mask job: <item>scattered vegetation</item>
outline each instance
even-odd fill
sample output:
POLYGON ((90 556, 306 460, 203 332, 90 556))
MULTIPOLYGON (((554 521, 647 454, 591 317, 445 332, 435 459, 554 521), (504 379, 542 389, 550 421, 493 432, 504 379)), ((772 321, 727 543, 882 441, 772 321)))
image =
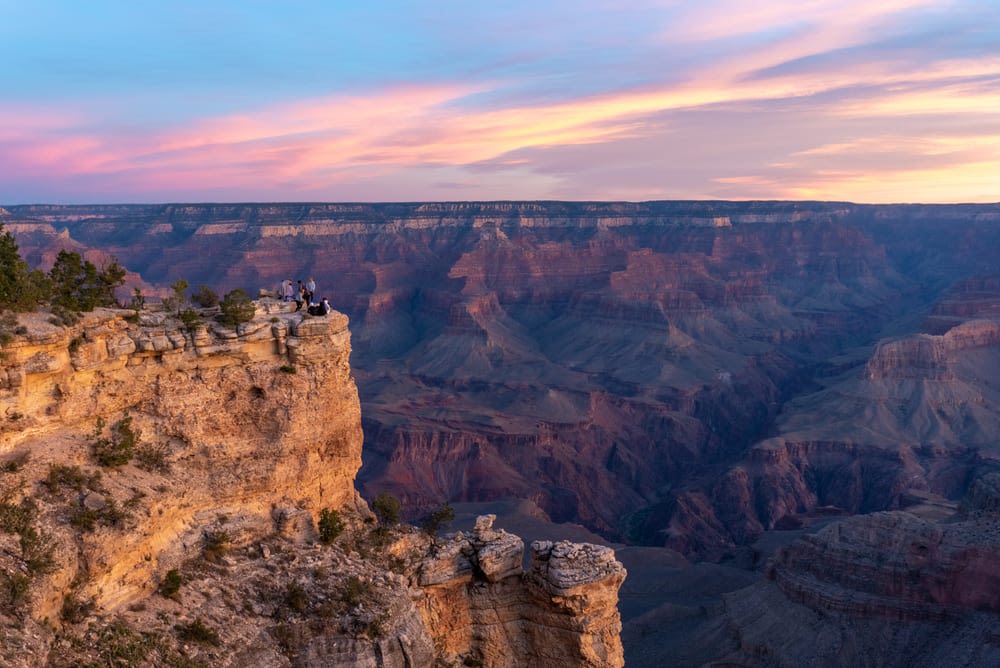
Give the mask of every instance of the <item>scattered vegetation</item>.
POLYGON ((101 659, 100 666, 128 667, 139 666, 143 664, 150 652, 157 648, 160 643, 158 635, 154 633, 133 631, 124 621, 117 620, 104 628, 99 633, 96 646, 101 659))
POLYGON ((119 506, 113 497, 104 494, 103 504, 98 507, 89 507, 83 498, 72 505, 69 514, 69 521, 72 526, 89 532, 94 530, 99 523, 104 526, 121 528, 132 515, 130 508, 119 506))
POLYGON ((47 298, 48 288, 48 277, 39 270, 30 270, 27 264, 20 256, 18 246, 11 233, 3 229, 2 223, 0 223, 0 311, 5 310, 23 312, 35 310, 39 304, 47 298))
POLYGON ((72 311, 91 311, 98 306, 114 306, 116 302, 114 292, 116 288, 124 284, 125 269, 114 259, 99 271, 91 261, 83 260, 78 253, 61 250, 49 274, 51 289, 51 303, 72 311))
POLYGON ((296 367, 292 365, 283 365, 279 367, 279 371, 284 373, 293 374, 297 373, 296 367))
POLYGON ((218 563, 231 547, 232 538, 228 532, 224 530, 206 532, 203 537, 203 555, 206 560, 213 563, 218 563))
POLYGON ((219 317, 220 322, 225 325, 231 327, 236 327, 241 324, 248 322, 253 318, 255 311, 255 307, 244 290, 238 288, 231 291, 224 296, 220 304, 221 313, 219 317))
POLYGON ((90 473, 85 472, 77 465, 50 464, 48 475, 42 482, 48 489, 50 493, 56 494, 66 487, 78 492, 88 489, 92 491, 102 491, 100 470, 90 473))
POLYGON ((175 315, 180 316, 182 307, 187 303, 184 293, 189 286, 188 282, 183 278, 179 278, 170 286, 174 294, 164 300, 163 304, 166 310, 175 313, 175 315))
POLYGON ((54 572, 56 567, 55 554, 55 544, 50 534, 33 526, 27 526, 20 534, 21 557, 25 564, 28 574, 32 576, 54 572))
POLYGON ((63 306, 58 304, 54 304, 51 309, 51 316, 49 319, 50 324, 58 326, 69 327, 75 325, 80 319, 80 314, 63 306))
POLYGON ((64 596, 63 603, 60 613, 60 618, 64 623, 75 624, 84 621, 93 611, 95 607, 93 599, 81 600, 72 591, 64 596))
POLYGON ((19 535, 20 557, 22 564, 19 572, 2 571, 2 580, 0 580, 0 605, 14 610, 28 600, 31 579, 38 575, 52 572, 55 568, 55 545, 51 535, 36 526, 38 507, 32 498, 26 497, 15 503, 14 498, 24 481, 19 484, 7 486, 0 495, 0 532, 19 535))
MULTIPOLYGON (((30 457, 30 453, 27 449, 16 453, 0 465, 0 471, 7 473, 15 473, 20 471, 27 463, 30 457)), ((8 413, 8 420, 15 421, 24 417, 19 413, 8 413), (17 414, 17 418, 12 416, 17 414)))
POLYGON ((455 518, 454 510, 447 502, 445 504, 428 515, 422 522, 421 527, 426 534, 432 538, 436 538, 439 532, 455 518))
POLYGON ((105 266, 99 269, 92 263, 83 259, 79 253, 62 250, 57 256, 52 268, 47 274, 38 269, 31 270, 20 255, 18 247, 12 235, 0 225, 0 311, 26 312, 35 310, 42 304, 48 302, 53 306, 53 324, 62 325, 73 324, 74 317, 67 314, 83 311, 90 311, 99 306, 114 306, 116 302, 114 293, 117 288, 124 284, 125 270, 114 258, 105 266))
POLYGON ((176 569, 171 569, 165 575, 158 588, 159 594, 165 597, 176 600, 178 597, 179 591, 184 581, 183 575, 176 569))
POLYGON ((178 624, 174 626, 178 638, 182 640, 204 643, 216 646, 221 645, 219 634, 213 629, 207 625, 199 617, 189 623, 185 624, 178 624))
POLYGON ((197 291, 191 295, 191 301, 195 304, 203 308, 211 308, 217 306, 219 303, 219 297, 208 285, 200 285, 197 291))
POLYGON ((383 491, 374 497, 372 504, 372 509, 377 516, 381 524, 385 526, 394 526, 400 522, 401 516, 401 505, 399 499, 387 492, 383 491))
POLYGON ((5 313, 0 318, 0 346, 5 346, 13 341, 17 332, 20 328, 17 323, 17 317, 12 313, 5 313))
POLYGON ((137 430, 132 429, 132 418, 127 415, 111 426, 110 437, 103 437, 104 425, 102 418, 98 418, 93 441, 91 445, 92 453, 99 464, 108 467, 117 467, 128 463, 134 456, 140 434, 137 430))
POLYGON ((0 607, 10 610, 16 610, 28 602, 30 594, 30 580, 29 576, 19 573, 11 572, 4 570, 0 572, 0 607))
POLYGON ((292 611, 303 613, 308 607, 309 603, 309 597, 304 587, 296 581, 292 581, 287 584, 285 595, 285 602, 292 611))
POLYGON ((202 323, 201 315, 193 309, 188 308, 179 313, 179 318, 188 332, 194 332, 202 323))
POLYGON ((351 608, 356 607, 372 594, 372 588, 370 583, 362 579, 356 575, 352 575, 345 579, 340 591, 339 597, 340 601, 351 608))
POLYGON ((148 444, 142 443, 135 448, 134 458, 136 465, 141 469, 148 472, 170 473, 171 465, 169 460, 170 450, 166 444, 161 443, 157 444, 148 444))
POLYGON ((326 544, 332 544, 336 538, 342 534, 345 528, 344 522, 337 511, 327 508, 323 508, 320 512, 318 527, 320 541, 326 544))

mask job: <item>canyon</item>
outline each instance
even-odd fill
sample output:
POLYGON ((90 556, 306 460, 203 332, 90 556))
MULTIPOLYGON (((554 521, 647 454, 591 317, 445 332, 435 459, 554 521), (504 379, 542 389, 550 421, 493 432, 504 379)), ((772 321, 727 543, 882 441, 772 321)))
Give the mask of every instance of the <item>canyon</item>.
MULTIPOLYGON (((983 625, 996 611, 967 592, 997 589, 988 572, 947 585, 955 592, 917 611, 895 585, 875 595, 857 583, 819 577, 805 565, 850 536, 868 535, 864 548, 836 563, 839 572, 896 553, 911 535, 935 535, 941 546, 906 572, 917 592, 926 578, 941 583, 940 563, 990 554, 991 511, 988 490, 997 466, 1000 347, 1000 207, 988 205, 862 205, 834 202, 459 202, 410 204, 326 204, 7 206, 0 220, 16 237, 29 264, 46 266, 60 249, 77 250, 98 264, 114 256, 131 271, 130 285, 158 295, 178 277, 217 289, 274 290, 282 279, 316 277, 320 293, 350 318, 353 346, 350 363, 359 390, 364 442, 358 485, 364 498, 391 491, 413 521, 444 502, 482 506, 520 499, 544 522, 579 524, 611 545, 633 574, 628 554, 658 555, 673 578, 701 577, 710 572, 733 585, 701 606, 675 600, 624 616, 628 665, 651 665, 686 643, 690 666, 730 657, 750 665, 797 665, 798 648, 752 626, 767 616, 748 604, 757 597, 804 619, 867 620, 853 656, 863 656, 877 635, 874 620, 903 615, 918 625, 976 616, 983 625), (683 629, 665 641, 662 629, 683 629)), ((988 647, 992 641, 982 634, 962 637, 969 648, 988 647)), ((775 617, 769 629, 790 626, 775 617)))

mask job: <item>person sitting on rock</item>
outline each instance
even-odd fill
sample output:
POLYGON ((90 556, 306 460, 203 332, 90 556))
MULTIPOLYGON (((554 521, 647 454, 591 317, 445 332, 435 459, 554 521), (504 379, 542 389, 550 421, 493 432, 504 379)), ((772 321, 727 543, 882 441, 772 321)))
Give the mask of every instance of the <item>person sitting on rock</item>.
POLYGON ((323 316, 327 315, 332 309, 325 297, 320 304, 310 305, 308 308, 308 313, 312 315, 323 316))

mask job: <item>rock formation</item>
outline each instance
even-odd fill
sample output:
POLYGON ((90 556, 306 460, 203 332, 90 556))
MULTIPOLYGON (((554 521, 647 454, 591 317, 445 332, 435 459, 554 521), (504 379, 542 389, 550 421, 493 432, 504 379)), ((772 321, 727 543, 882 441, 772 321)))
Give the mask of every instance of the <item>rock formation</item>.
MULTIPOLYGON (((541 592, 516 594, 520 608, 498 601, 514 619, 531 620, 508 628, 512 636, 480 638, 465 648, 443 642, 462 629, 428 625, 422 617, 430 597, 417 582, 428 544, 390 527, 373 528, 374 518, 353 486, 361 461, 361 413, 350 365, 350 335, 344 314, 314 317, 292 311, 291 305, 262 299, 254 319, 234 329, 216 323, 212 309, 200 311, 200 321, 185 325, 165 311, 96 310, 68 326, 44 311, 20 316, 0 361, 0 641, 6 666, 103 664, 123 655, 161 665, 276 666, 358 665, 417 666, 481 652, 486 665, 516 665, 484 658, 512 656, 544 666, 544 656, 588 656, 592 666, 622 665, 616 593, 625 573, 605 548, 576 546, 556 574, 537 576, 549 589, 511 573, 503 581, 503 592, 541 592), (541 633, 549 642, 544 646, 519 639, 517 633, 541 633), (390 560, 387 544, 400 535, 406 548, 390 560), (575 568, 589 573, 575 585, 559 573, 575 568), (528 654, 505 646, 530 647, 528 654)), ((451 606, 490 606, 489 598, 457 587, 451 606)), ((483 529, 482 564, 496 550, 483 529)))
POLYGON ((620 638, 621 625, 617 609, 618 592, 626 573, 610 548, 596 545, 537 541, 531 545, 531 560, 526 574, 522 568, 524 545, 519 537, 492 528, 495 516, 480 517, 470 535, 457 534, 433 548, 432 556, 423 563, 415 579, 424 596, 417 602, 428 627, 446 630, 439 640, 445 654, 468 665, 501 666, 547 665, 598 666, 625 665, 620 638))
POLYGON ((1000 242, 996 206, 866 206, 832 202, 648 202, 644 203, 470 202, 411 204, 288 204, 101 206, 12 206, 4 220, 31 262, 44 264, 62 246, 113 255, 151 284, 165 285, 180 277, 220 289, 274 287, 282 278, 316 276, 322 294, 351 317, 355 336, 353 358, 364 414, 366 453, 358 484, 367 497, 385 489, 400 497, 413 518, 443 502, 528 498, 555 520, 578 522, 610 538, 669 545, 696 557, 723 558, 778 522, 831 505, 846 513, 891 509, 912 492, 910 480, 953 499, 961 496, 980 446, 956 447, 972 433, 989 433, 992 389, 967 374, 987 346, 935 353, 957 325, 993 319, 994 250, 1000 242), (833 433, 834 427, 855 429, 849 438, 833 433))

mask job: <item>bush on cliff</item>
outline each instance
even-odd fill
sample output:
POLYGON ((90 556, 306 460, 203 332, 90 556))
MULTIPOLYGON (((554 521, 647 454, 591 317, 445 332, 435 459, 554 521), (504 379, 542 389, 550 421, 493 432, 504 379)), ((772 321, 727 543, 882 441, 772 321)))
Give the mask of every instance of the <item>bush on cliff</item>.
POLYGON ((399 499, 387 492, 381 492, 372 500, 372 509, 378 517, 381 524, 385 526, 393 526, 399 523, 401 516, 401 505, 399 499))
POLYGON ((318 523, 319 537, 324 544, 331 544, 345 529, 344 523, 337 511, 327 508, 321 510, 318 523))
POLYGON ((0 310, 23 312, 35 310, 41 301, 47 298, 48 286, 48 277, 39 270, 30 270, 27 264, 20 256, 18 246, 10 232, 3 231, 3 226, 0 222, 0 310))
POLYGON ((426 534, 432 538, 436 538, 439 532, 455 518, 454 510, 450 504, 446 503, 428 515, 422 522, 421 527, 426 534))
POLYGON ((123 285, 126 271, 113 257, 110 263, 99 271, 93 263, 82 259, 78 253, 62 250, 58 255, 49 275, 51 283, 51 301, 54 306, 58 305, 73 311, 91 311, 97 307, 116 306, 115 289, 123 285))
POLYGON ((199 306, 203 308, 211 308, 217 306, 219 303, 219 297, 208 285, 200 285, 197 291, 191 295, 191 301, 199 306))
POLYGON ((255 307, 244 290, 236 288, 225 295, 220 305, 221 313, 219 319, 221 323, 227 326, 234 327, 249 321, 253 318, 255 311, 255 307))
POLYGON ((132 418, 127 415, 112 426, 110 437, 103 437, 104 422, 99 418, 95 429, 94 440, 91 445, 95 459, 103 466, 112 467, 121 466, 131 461, 138 443, 139 433, 131 428, 132 418))

